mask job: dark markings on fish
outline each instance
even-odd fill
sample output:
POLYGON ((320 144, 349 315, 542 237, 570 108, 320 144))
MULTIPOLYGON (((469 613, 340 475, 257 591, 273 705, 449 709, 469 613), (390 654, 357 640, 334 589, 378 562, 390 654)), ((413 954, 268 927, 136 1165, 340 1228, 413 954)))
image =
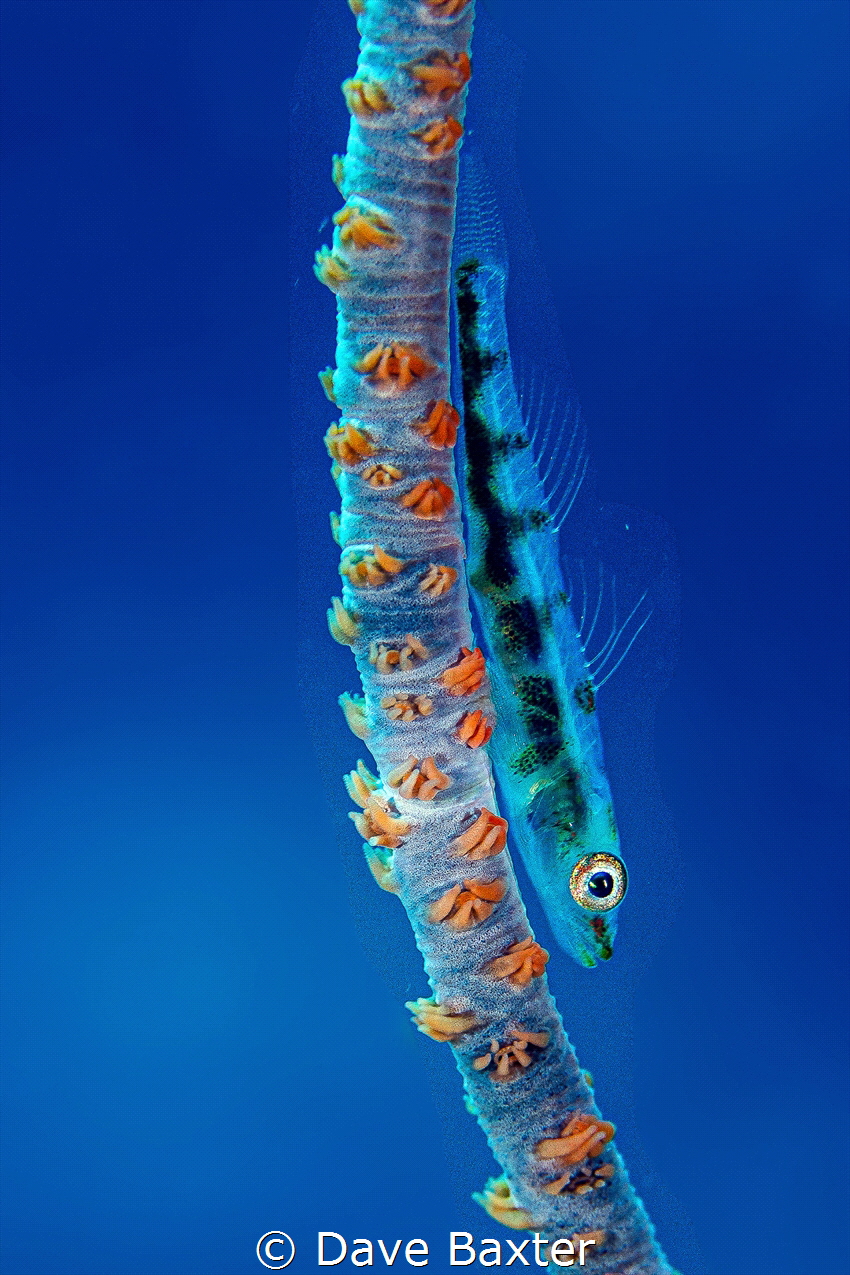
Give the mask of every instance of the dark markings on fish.
POLYGON ((479 269, 479 262, 472 260, 464 263, 456 271, 457 293, 458 337, 464 405, 464 423, 467 481, 470 500, 484 521, 486 532, 483 560, 488 585, 509 589, 519 572, 510 546, 515 529, 496 492, 494 462, 496 450, 479 405, 481 388, 486 378, 504 358, 483 349, 478 338, 478 315, 480 303, 474 292, 473 281, 479 269))
POLYGON ((504 433, 496 438, 493 445, 494 454, 502 459, 511 453, 523 450, 530 446, 530 438, 520 433, 504 433))
POLYGON ((604 918, 600 916, 596 916, 591 919, 591 925, 598 942, 597 952, 601 960, 609 960, 613 953, 613 948, 610 934, 604 918))
POLYGON ((542 641, 538 619, 532 604, 527 598, 520 601, 510 601, 498 603, 496 607, 497 622, 507 651, 513 653, 523 652, 536 661, 540 659, 542 652, 542 641))
POLYGON ((519 679, 516 685, 517 695, 522 705, 521 713, 532 742, 510 760, 512 768, 517 775, 524 777, 531 775, 537 768, 554 760, 563 751, 564 743, 561 727, 561 714, 556 691, 551 679, 542 675, 528 675, 519 679))
POLYGON ((545 509, 533 509, 528 512, 527 517, 528 524, 532 530, 541 530, 547 526, 551 520, 551 516, 545 509))
POLYGON ((523 706, 523 716, 533 740, 560 735, 560 726, 561 714, 556 691, 551 678, 545 675, 534 675, 523 676, 517 683, 517 694, 523 706))
POLYGON ((595 696, 595 689, 591 679, 588 679, 583 682, 578 683, 574 690, 574 696, 577 703, 584 713, 591 714, 594 712, 596 707, 595 696))
POLYGON ((529 777, 537 770, 539 763, 536 745, 528 745, 510 759, 510 765, 513 772, 519 777, 529 777))

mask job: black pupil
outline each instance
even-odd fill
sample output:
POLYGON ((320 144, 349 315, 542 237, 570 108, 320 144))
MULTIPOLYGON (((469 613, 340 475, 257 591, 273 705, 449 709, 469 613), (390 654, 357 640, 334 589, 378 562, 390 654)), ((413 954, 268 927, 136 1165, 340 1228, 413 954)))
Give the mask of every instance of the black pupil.
POLYGON ((597 871, 589 879, 587 883, 588 892, 596 898, 607 898, 613 892, 615 883, 613 877, 609 872, 603 871, 597 871))

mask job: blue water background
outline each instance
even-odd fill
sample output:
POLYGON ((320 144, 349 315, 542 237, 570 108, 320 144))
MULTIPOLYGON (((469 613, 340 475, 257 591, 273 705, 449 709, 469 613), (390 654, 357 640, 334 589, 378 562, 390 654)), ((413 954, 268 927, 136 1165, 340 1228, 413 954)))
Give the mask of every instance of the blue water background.
MULTIPOLYGON (((261 1270, 253 1246, 272 1227, 290 1231, 300 1246, 292 1271, 315 1272, 315 1233, 430 1240, 434 1275, 448 1273, 447 1232, 501 1233, 468 1198, 495 1168, 480 1134, 463 1111, 448 1054, 412 1031, 401 1001, 428 991, 402 912, 365 877, 340 784, 330 784, 362 751, 340 723, 334 696, 355 686, 349 654, 328 641, 323 610, 339 579, 326 519, 335 499, 319 437, 333 417, 312 377, 332 356, 333 300, 314 284, 308 262, 339 199, 328 178, 331 151, 344 149, 347 118, 337 83, 353 69, 356 31, 344 0, 310 3, 44 3, 4 3, 3 334, 4 514, 3 1275, 234 1275, 261 1270), (289 99, 305 51, 292 134, 289 99)), ((606 749, 634 880, 612 966, 585 973, 553 955, 551 980, 570 1032, 666 1247, 685 1275, 840 1275, 847 1270, 846 1121, 847 52, 845 3, 489 0, 479 29, 492 58, 481 133, 501 128, 492 54, 511 40, 526 56, 516 135, 518 177, 589 426, 599 499, 654 511, 673 529, 682 588, 679 663, 653 720, 652 656, 636 654, 605 690, 606 749)))

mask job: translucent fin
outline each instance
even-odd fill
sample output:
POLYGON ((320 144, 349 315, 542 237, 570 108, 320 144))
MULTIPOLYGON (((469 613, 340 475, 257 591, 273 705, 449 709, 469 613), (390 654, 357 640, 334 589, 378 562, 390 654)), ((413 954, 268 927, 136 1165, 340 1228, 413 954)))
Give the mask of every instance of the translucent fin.
POLYGON ((652 609, 647 604, 650 589, 645 589, 623 620, 617 596, 617 581, 614 575, 607 584, 602 564, 599 568, 599 578, 595 600, 588 592, 585 564, 581 561, 578 565, 581 584, 581 596, 576 595, 570 583, 570 599, 588 671, 598 691, 620 667, 633 644, 652 616, 652 609), (601 634, 607 626, 607 636, 600 642, 601 634), (592 646, 596 647, 595 654, 588 654, 592 646))
MULTIPOLYGON (((652 617, 653 612, 650 610, 639 624, 627 642, 624 649, 614 665, 610 667, 603 677, 598 676, 607 665, 610 660, 606 657, 605 663, 597 672, 595 683, 598 690, 617 672, 637 638, 652 617)), ((625 630, 625 625, 618 635, 618 640, 625 630)), ((644 594, 640 601, 643 602, 646 595, 644 594)), ((613 651, 617 649, 615 644, 613 651)))
POLYGON ((567 517, 579 492, 589 463, 586 426, 572 386, 557 387, 551 384, 551 378, 535 369, 527 378, 520 376, 519 402, 526 431, 531 445, 546 509, 550 516, 549 529, 557 533, 567 517))
POLYGON ((456 266, 468 259, 475 259, 481 267, 492 270, 506 277, 508 268, 507 246, 502 221, 498 211, 496 194, 483 161, 465 144, 461 153, 453 253, 456 266))
POLYGON ((599 566, 599 581, 596 602, 587 632, 585 633, 583 624, 579 626, 579 633, 582 643, 582 647, 585 652, 593 637, 601 610, 605 590, 604 585, 604 573, 601 563, 599 566))
MULTIPOLYGON (((582 593, 581 614, 577 625, 580 636, 586 620, 588 599, 586 574, 583 560, 579 565, 582 585, 582 593)), ((570 596, 572 600, 572 590, 570 590, 570 596)))

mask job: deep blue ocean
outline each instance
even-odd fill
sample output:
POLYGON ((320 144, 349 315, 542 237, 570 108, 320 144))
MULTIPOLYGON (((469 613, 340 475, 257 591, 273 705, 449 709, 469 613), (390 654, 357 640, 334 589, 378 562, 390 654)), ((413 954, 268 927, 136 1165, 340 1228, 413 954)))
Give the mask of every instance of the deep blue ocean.
MULTIPOLYGON (((448 1275, 448 1232, 506 1237, 469 1197, 496 1169, 481 1133, 464 1110, 449 1052, 413 1031, 402 1002, 429 992, 402 909, 367 876, 339 777, 363 754, 335 706, 340 691, 357 689, 350 653, 329 641, 323 612, 340 579, 327 519, 336 499, 321 438, 333 416, 314 375, 333 358, 334 305, 310 268, 340 199, 330 182, 330 155, 345 148, 348 119, 338 83, 354 69, 357 30, 342 0, 6 0, 3 11, 3 1057, 2 1275, 252 1275, 259 1236, 280 1229, 296 1240, 295 1275, 317 1273, 316 1234, 428 1241, 433 1275, 448 1275)), ((527 902, 566 1025, 669 1256, 684 1275, 847 1275, 848 954, 847 699, 848 4, 832 0, 480 0, 468 128, 498 183, 514 267, 510 315, 524 368, 569 361, 588 425, 593 473, 576 513, 575 536, 631 589, 661 572, 653 621, 599 699, 607 760, 632 882, 611 964, 586 972, 556 950, 536 900, 527 902), (644 549, 631 557, 597 531, 623 515, 640 528, 644 549)))

